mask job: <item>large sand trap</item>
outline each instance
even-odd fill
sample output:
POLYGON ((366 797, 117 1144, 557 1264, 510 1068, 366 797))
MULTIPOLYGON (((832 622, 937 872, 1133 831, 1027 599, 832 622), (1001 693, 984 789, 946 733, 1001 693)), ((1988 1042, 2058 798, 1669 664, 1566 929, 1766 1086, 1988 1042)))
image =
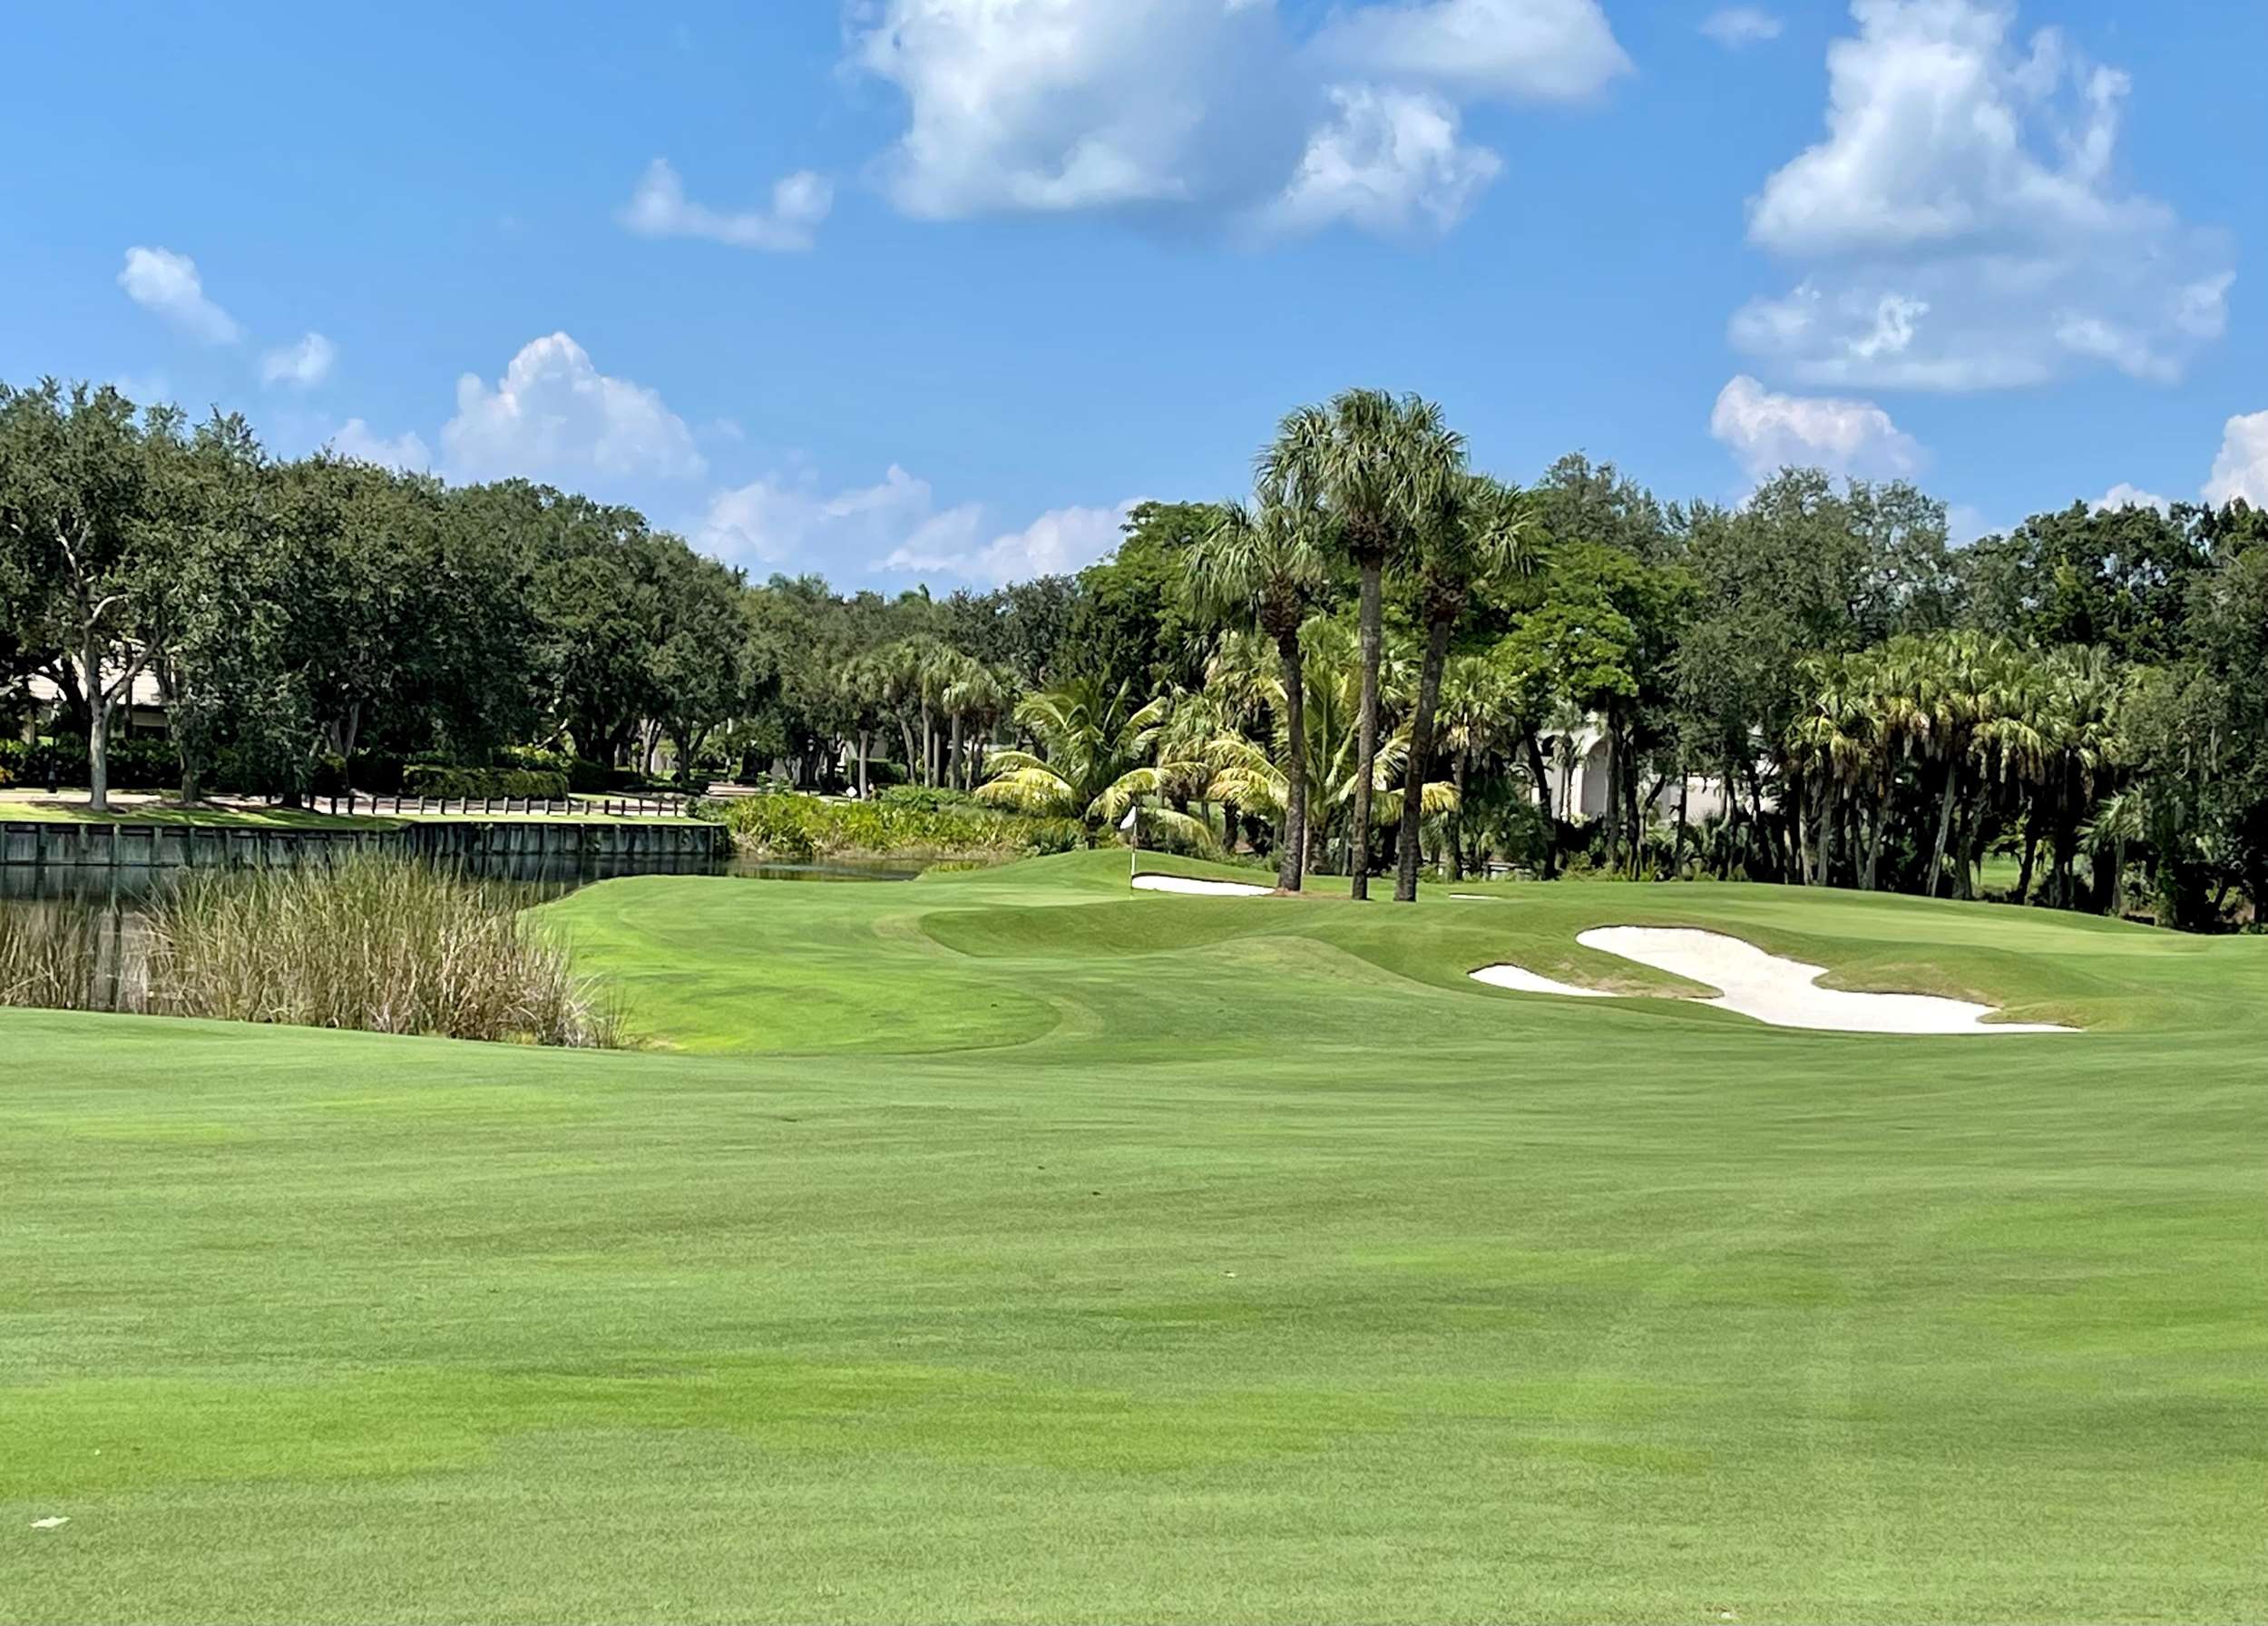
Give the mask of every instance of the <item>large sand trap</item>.
MULTIPOLYGON (((1775 1026, 1843 1032, 1906 1034, 2039 1033, 2077 1031, 2055 1025, 1987 1022, 1998 1011, 1990 1006, 1936 996, 1837 991, 1816 986, 1825 968, 1774 955, 1735 937, 1696 929, 1607 927, 1584 932, 1577 940, 1585 946, 1613 954, 1720 990, 1716 997, 1700 1001, 1775 1026)), ((1571 987, 1508 965, 1472 972, 1475 980, 1517 991, 1598 996, 1601 991, 1571 987)))
POLYGON ((1158 874, 1136 874, 1130 882, 1134 889, 1188 895, 1241 897, 1258 897, 1271 896, 1274 888, 1261 885, 1158 874))

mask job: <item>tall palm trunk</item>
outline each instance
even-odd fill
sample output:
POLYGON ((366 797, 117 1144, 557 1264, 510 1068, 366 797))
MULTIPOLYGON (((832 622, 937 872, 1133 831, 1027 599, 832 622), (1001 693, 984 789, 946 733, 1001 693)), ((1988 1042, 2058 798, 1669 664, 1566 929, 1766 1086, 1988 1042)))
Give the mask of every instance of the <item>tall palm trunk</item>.
POLYGON ((958 709, 951 713, 950 741, 945 760, 944 783, 948 786, 959 784, 965 789, 965 766, 963 748, 963 715, 958 709))
POLYGON ((1870 892, 1879 889, 1879 867, 1890 822, 1894 787, 1894 772, 1886 767, 1882 773, 1872 829, 1865 861, 1862 888, 1870 892))
POLYGON ((1524 736, 1525 749, 1545 827, 1544 880, 1556 879, 1558 826, 1549 782, 1548 766, 1544 759, 1537 731, 1531 729, 1524 736))
POLYGON ((1957 846, 1957 896, 1965 900, 1974 899, 1981 890, 1976 884, 1978 849, 1992 798, 1992 779, 1980 774, 1979 792, 1973 803, 1962 808, 1961 828, 1957 846))
POLYGON ((1279 890, 1297 893, 1302 887, 1307 847, 1308 792, 1305 728, 1304 670, 1296 626, 1276 634, 1285 700, 1285 722, 1287 733, 1286 825, 1276 881, 1279 890))
POLYGON ((1466 874, 1465 856, 1461 842, 1464 832, 1463 809, 1471 752, 1469 747, 1459 749, 1453 769, 1457 805, 1448 822, 1447 857, 1447 879, 1452 883, 1462 881, 1466 874))
POLYGON ((1818 814, 1817 849, 1814 884, 1825 887, 1833 885, 1833 842, 1837 797, 1837 786, 1830 769, 1823 768, 1820 777, 1821 807, 1818 814))
POLYGON ((1949 758, 1946 766, 1946 777, 1941 801, 1941 813, 1926 896, 1932 897, 1937 896, 1944 866, 1959 779, 1959 758, 1949 758))
POLYGON ((1395 898, 1398 903, 1416 901, 1422 860, 1422 792, 1430 773, 1435 720, 1453 618, 1436 615, 1430 620, 1428 643, 1423 663, 1407 763, 1399 833, 1395 898))
POLYGON ((1608 783, 1605 817, 1608 826, 1608 867, 1610 872, 1619 872, 1622 854, 1621 792, 1625 771, 1618 728, 1613 712, 1610 709, 1607 715, 1607 732, 1608 783))
POLYGON ((1369 551, 1361 557, 1359 625, 1361 686, 1358 728, 1358 749, 1350 839, 1351 896, 1358 900, 1367 900, 1373 793, 1379 724, 1379 688, 1383 638, 1383 554, 1369 551))

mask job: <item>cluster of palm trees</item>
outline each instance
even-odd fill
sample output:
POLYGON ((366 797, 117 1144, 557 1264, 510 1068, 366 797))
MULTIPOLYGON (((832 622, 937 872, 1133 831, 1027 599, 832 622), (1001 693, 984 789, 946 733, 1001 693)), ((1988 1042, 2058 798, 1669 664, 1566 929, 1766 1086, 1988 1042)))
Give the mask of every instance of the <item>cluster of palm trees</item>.
MULTIPOLYGON (((1921 891, 1976 896, 1977 859, 1989 835, 2020 828, 2019 902, 2030 896, 2039 850, 2048 849, 2047 902, 2060 907, 2076 903, 2076 858, 2094 843, 2091 813, 2123 759, 2119 728, 2126 685, 2116 665, 2097 647, 2038 651, 1972 631, 1895 638, 1871 650, 1809 657, 1804 668, 1811 702, 1790 731, 1783 778, 1791 790, 1784 819, 1804 879, 1877 888, 1885 882, 1885 855, 1894 831, 1905 830, 1921 891)), ((2114 851, 2103 872, 2115 877, 2120 867, 2114 851)))
POLYGON ((1188 559, 1191 597, 1227 627, 1247 630, 1268 641, 1277 664, 1270 708, 1281 742, 1281 792, 1249 752, 1227 762, 1222 790, 1241 790, 1246 807, 1281 798, 1278 887, 1296 892, 1310 857, 1313 815, 1307 668, 1301 631, 1340 561, 1351 566, 1359 580, 1354 752, 1346 779, 1348 866, 1354 897, 1368 896, 1372 829, 1380 822, 1398 828, 1394 897, 1414 900, 1422 858, 1421 818, 1401 818, 1401 808, 1424 805, 1439 744, 1440 704, 1452 637, 1478 581, 1530 566, 1527 517, 1520 492, 1469 469, 1463 439, 1447 426, 1437 406, 1414 397, 1356 389, 1289 415, 1256 461, 1256 485, 1250 503, 1232 504, 1188 559), (1427 635, 1407 726, 1389 742, 1382 742, 1382 689, 1386 661, 1383 596, 1389 573, 1405 579, 1427 635), (1392 810, 1375 805, 1398 776, 1401 792, 1392 810))
POLYGON ((877 736, 893 723, 900 730, 905 767, 914 784, 972 790, 986 774, 987 745, 994 728, 1009 711, 1016 691, 1012 675, 934 637, 914 637, 868 650, 845 661, 836 672, 836 687, 851 716, 846 733, 855 747, 855 783, 860 798, 869 795, 869 774, 877 736))
POLYGON ((1257 459, 1251 500, 1227 504, 1185 559, 1190 605, 1224 630, 1201 690, 1139 702, 1130 689, 1085 681, 1028 697, 1014 720, 1043 749, 995 752, 985 798, 1027 810, 1114 819, 1139 800, 1155 828, 1200 846, 1215 838, 1205 805, 1273 827, 1280 889, 1293 893, 1335 843, 1357 898, 1368 896, 1374 830, 1397 829, 1394 897, 1414 901, 1422 858, 1421 824, 1452 813, 1458 789, 1435 778, 1437 756, 1470 757, 1477 726, 1471 681, 1448 686, 1452 705, 1443 713, 1452 639, 1476 584, 1492 575, 1532 567, 1521 494, 1468 467, 1465 446, 1434 405, 1415 397, 1356 389, 1289 415, 1257 459), (1409 592, 1425 638, 1413 673, 1407 650, 1389 647, 1383 599, 1389 578, 1409 592), (1351 570, 1360 585, 1354 649, 1337 623, 1316 615, 1340 570, 1351 570))

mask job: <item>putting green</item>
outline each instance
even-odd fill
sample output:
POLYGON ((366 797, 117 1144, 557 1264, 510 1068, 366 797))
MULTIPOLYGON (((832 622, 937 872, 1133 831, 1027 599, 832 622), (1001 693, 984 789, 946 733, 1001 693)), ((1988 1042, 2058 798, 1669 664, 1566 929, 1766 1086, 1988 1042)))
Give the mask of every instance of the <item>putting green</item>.
POLYGON ((142 1019, 0 1014, 0 1620, 1611 1619, 2248 1619, 2268 1609, 2259 1514, 2268 1443, 2261 1168, 2268 943, 2188 938, 2037 911, 1737 886, 1467 886, 1416 906, 1131 894, 1124 855, 1090 854, 898 885, 653 877, 604 884, 544 912, 616 985, 642 1053, 563 1053, 142 1019), (1698 926, 1832 970, 1831 984, 1965 997, 2088 1034, 1874 1038, 1775 1029, 1677 999, 1563 1002, 1472 984, 1490 963, 1636 992, 1693 991, 1575 939, 1601 925, 1698 926))

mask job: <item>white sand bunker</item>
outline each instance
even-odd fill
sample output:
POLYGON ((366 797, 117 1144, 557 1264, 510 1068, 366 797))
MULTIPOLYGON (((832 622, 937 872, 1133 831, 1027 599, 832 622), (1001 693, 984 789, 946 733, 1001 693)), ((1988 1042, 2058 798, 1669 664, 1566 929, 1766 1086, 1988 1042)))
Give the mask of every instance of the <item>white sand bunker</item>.
MULTIPOLYGON (((1578 942, 1720 990, 1716 997, 1700 1001, 1775 1026, 1842 1032, 1907 1034, 2041 1033, 2077 1031, 2057 1025, 1988 1022, 1996 1007, 1936 996, 1826 990, 1816 985, 1826 968, 1777 956, 1734 936, 1695 929, 1609 927, 1583 932, 1578 942)), ((1476 980, 1520 991, 1598 996, 1600 992, 1551 982, 1514 966, 1501 965, 1472 973, 1476 980)))
POLYGON ((1589 998, 1618 997, 1609 991, 1579 986, 1553 980, 1515 965, 1507 964, 1483 967, 1470 974, 1472 979, 1491 985, 1516 992, 1589 998))
POLYGON ((1254 884, 1149 873, 1133 876, 1130 885, 1137 890, 1200 896, 1256 897, 1271 896, 1274 888, 1254 884))

